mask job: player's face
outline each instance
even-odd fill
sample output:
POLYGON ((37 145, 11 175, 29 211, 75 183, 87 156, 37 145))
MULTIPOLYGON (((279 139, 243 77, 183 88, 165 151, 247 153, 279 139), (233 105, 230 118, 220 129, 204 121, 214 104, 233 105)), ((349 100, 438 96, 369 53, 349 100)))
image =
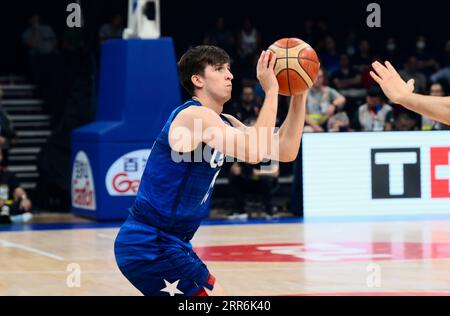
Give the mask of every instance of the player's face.
POLYGON ((206 92, 210 95, 225 103, 227 101, 231 98, 232 84, 233 75, 230 71, 230 66, 227 62, 226 64, 209 65, 205 68, 204 75, 204 87, 206 92))

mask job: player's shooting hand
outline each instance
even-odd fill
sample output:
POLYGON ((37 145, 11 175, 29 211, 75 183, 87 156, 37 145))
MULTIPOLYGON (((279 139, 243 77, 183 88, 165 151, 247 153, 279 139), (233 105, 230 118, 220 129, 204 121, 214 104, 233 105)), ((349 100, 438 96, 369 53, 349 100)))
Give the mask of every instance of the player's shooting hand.
POLYGON ((276 61, 276 56, 274 52, 268 51, 263 51, 261 54, 257 64, 257 78, 266 94, 270 93, 274 93, 278 94, 279 88, 278 82, 274 72, 274 68, 276 61))
POLYGON ((403 80, 393 66, 387 61, 383 65, 377 61, 372 64, 373 68, 375 72, 371 71, 370 73, 372 77, 380 86, 387 97, 395 103, 402 104, 405 97, 413 92, 414 88, 414 80, 412 79, 407 82, 403 80))

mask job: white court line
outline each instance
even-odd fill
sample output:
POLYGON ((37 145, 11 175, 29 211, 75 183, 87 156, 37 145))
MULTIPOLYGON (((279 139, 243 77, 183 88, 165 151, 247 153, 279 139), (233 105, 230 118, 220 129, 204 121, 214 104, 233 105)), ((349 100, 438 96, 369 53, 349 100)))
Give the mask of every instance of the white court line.
MULTIPOLYGON (((70 272, 62 271, 5 271, 7 272, 0 271, 0 275, 21 274, 25 275, 32 274, 64 274, 66 275, 70 272)), ((87 271, 81 270, 82 275, 83 274, 108 274, 121 275, 120 271, 87 271)))
MULTIPOLYGON (((208 241, 207 242, 218 240, 221 241, 227 240, 234 241, 239 240, 237 241, 242 241, 242 236, 208 236, 206 238, 203 236, 198 236, 200 237, 195 236, 194 239, 202 238, 202 242, 208 241)), ((271 235, 271 238, 283 238, 290 239, 290 241, 293 237, 291 233, 291 235, 287 234, 279 234, 275 235, 271 235)), ((111 239, 115 239, 116 236, 112 236, 112 235, 101 233, 97 233, 97 236, 102 238, 111 239)), ((256 240, 260 240, 256 237, 250 237, 248 241, 250 242, 254 242, 256 240)), ((194 242, 197 240, 193 240, 194 242)))
MULTIPOLYGON (((301 267, 288 267, 284 268, 249 268, 227 269, 210 269, 214 272, 218 271, 223 272, 234 272, 257 271, 286 271, 297 270, 297 271, 301 269, 301 267)), ((0 271, 0 275, 5 274, 66 274, 69 272, 63 271, 10 271, 4 272, 0 271)), ((84 274, 119 274, 120 276, 120 271, 113 271, 107 270, 109 271, 93 270, 88 271, 80 270, 84 274)))
POLYGON ((215 269, 210 267, 209 269, 213 272, 219 271, 222 272, 235 272, 254 271, 290 271, 294 270, 299 271, 303 268, 299 266, 300 267, 296 267, 276 268, 248 268, 228 269, 215 269))
POLYGON ((54 259, 60 261, 64 261, 65 259, 64 258, 51 253, 47 252, 31 247, 26 246, 21 244, 10 242, 11 241, 0 240, 0 246, 1 246, 9 248, 16 248, 30 252, 36 254, 54 259))
MULTIPOLYGON (((209 243, 218 241, 219 242, 239 242, 239 244, 247 244, 251 243, 253 244, 260 243, 258 244, 277 243, 298 242, 302 243, 306 242, 302 238, 302 236, 290 235, 271 235, 270 238, 265 241, 261 241, 262 236, 242 237, 244 236, 229 236, 225 237, 219 236, 195 236, 192 241, 195 245, 193 246, 202 245, 209 243)), ((227 246, 225 245, 213 245, 216 246, 227 246)), ((207 245, 211 246, 210 244, 207 245)))
POLYGON ((101 233, 97 233, 97 236, 101 238, 111 239, 115 239, 115 236, 113 236, 101 233))

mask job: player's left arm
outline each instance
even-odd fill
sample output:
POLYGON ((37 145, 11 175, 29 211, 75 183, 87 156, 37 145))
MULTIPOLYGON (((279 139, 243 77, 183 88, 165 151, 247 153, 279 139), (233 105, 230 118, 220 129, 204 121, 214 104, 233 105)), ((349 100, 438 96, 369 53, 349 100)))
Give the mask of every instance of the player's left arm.
MULTIPOLYGON (((265 158, 282 162, 290 162, 296 159, 298 154, 305 121, 306 109, 306 101, 307 91, 299 95, 292 96, 290 101, 289 110, 286 118, 277 132, 273 133, 274 140, 270 143, 275 144, 270 156, 265 157, 265 158)), ((249 127, 247 126, 232 116, 227 114, 223 114, 230 122, 235 127, 245 129, 249 127)))
MULTIPOLYGON (((282 162, 288 162, 293 161, 288 157, 284 156, 284 153, 280 151, 279 142, 279 128, 277 131, 271 134, 272 138, 272 140, 270 143, 272 148, 271 149, 269 154, 266 154, 264 158, 272 160, 274 160, 282 162)), ((236 118, 231 115, 227 114, 221 114, 223 115, 228 119, 233 126, 245 132, 246 130, 250 128, 250 127, 244 124, 236 118)))
MULTIPOLYGON (((298 154, 305 121, 306 111, 306 101, 307 91, 299 95, 292 96, 290 101, 289 110, 286 118, 279 129, 273 135, 274 139, 272 142, 275 148, 271 151, 271 155, 264 158, 284 162, 290 162, 296 159, 298 154)), ((232 116, 227 114, 222 114, 230 120, 234 127, 242 128, 245 130, 247 126, 232 116)))

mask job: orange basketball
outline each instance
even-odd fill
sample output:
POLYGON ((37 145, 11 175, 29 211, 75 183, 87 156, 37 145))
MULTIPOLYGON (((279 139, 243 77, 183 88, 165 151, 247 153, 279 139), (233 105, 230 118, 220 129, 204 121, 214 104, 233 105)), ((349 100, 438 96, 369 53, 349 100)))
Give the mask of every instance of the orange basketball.
POLYGON ((320 63, 317 55, 315 51, 310 45, 298 38, 283 38, 273 43, 269 48, 269 50, 277 54, 277 58, 274 70, 279 84, 279 94, 287 96, 298 94, 310 88, 315 81, 317 77, 320 66, 320 63))

